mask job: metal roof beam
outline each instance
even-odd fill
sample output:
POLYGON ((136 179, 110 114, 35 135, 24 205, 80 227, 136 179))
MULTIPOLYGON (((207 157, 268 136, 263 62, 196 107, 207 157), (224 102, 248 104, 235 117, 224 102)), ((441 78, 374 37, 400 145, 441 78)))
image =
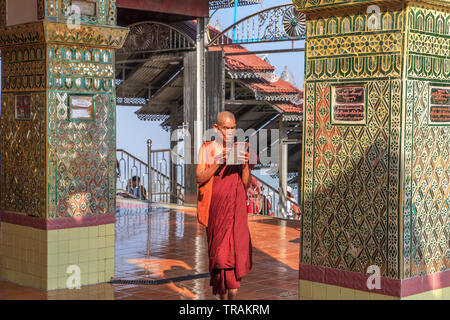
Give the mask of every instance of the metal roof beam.
POLYGON ((171 57, 169 56, 157 56, 155 57, 153 56, 149 58, 136 59, 132 59, 122 60, 116 61, 116 65, 126 64, 135 63, 157 62, 160 61, 182 61, 183 59, 183 55, 181 55, 177 54, 177 55, 171 57))
POLYGON ((271 106, 271 104, 270 103, 266 101, 252 100, 225 100, 225 105, 266 105, 271 106))
POLYGON ((305 48, 292 48, 290 49, 286 49, 266 50, 254 51, 238 52, 228 53, 224 53, 225 56, 246 55, 266 54, 275 53, 281 53, 290 52, 288 53, 297 52, 304 52, 305 50, 305 48))

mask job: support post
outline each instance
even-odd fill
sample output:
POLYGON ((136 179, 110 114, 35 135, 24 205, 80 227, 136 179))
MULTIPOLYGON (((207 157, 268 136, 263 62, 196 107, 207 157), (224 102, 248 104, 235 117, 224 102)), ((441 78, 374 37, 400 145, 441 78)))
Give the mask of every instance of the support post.
POLYGON ((205 73, 204 90, 205 94, 204 107, 204 130, 212 128, 216 121, 218 114, 225 109, 225 90, 224 57, 222 51, 213 51, 209 52, 205 52, 205 73))
POLYGON ((204 123, 206 123, 205 118, 204 106, 205 96, 204 91, 205 85, 204 81, 205 47, 204 39, 205 31, 205 18, 199 18, 197 19, 196 58, 197 58, 196 71, 197 84, 196 91, 197 100, 196 109, 196 120, 194 136, 195 146, 195 153, 194 158, 195 160, 198 153, 202 143, 203 139, 204 123))
POLYGON ((197 199, 197 187, 195 171, 195 167, 197 160, 198 151, 201 146, 203 138, 204 110, 204 34, 205 19, 198 18, 197 29, 196 52, 185 53, 184 62, 184 126, 188 131, 185 137, 185 176, 185 193, 184 204, 190 206, 195 206, 197 199))
MULTIPOLYGON (((176 165, 177 164, 172 161, 172 155, 171 153, 169 158, 170 166, 170 189, 171 193, 170 200, 171 203, 177 203, 178 198, 177 189, 177 183, 178 179, 177 174, 176 165)), ((170 116, 171 132, 171 136, 177 129, 177 107, 176 105, 171 108, 170 116)), ((170 145, 171 152, 174 150, 177 142, 171 140, 170 145)))
MULTIPOLYGON (((237 21, 237 16, 238 4, 238 0, 234 0, 234 19, 233 24, 235 25, 237 21)), ((234 26, 233 29, 233 43, 237 42, 236 41, 236 26, 234 26)))
POLYGON ((280 132, 279 139, 279 167, 278 165, 279 171, 279 216, 282 218, 287 218, 287 195, 286 197, 287 189, 287 172, 288 168, 287 163, 287 158, 288 159, 286 138, 287 138, 286 131, 282 118, 280 115, 279 120, 279 128, 280 132))
MULTIPOLYGON (((297 186, 298 198, 297 196, 298 202, 297 200, 300 215, 299 216, 299 220, 301 217, 301 193, 302 183, 301 185, 302 177, 302 165, 303 159, 301 151, 300 154, 300 161, 298 161, 297 186)), ((300 143, 300 147, 301 149, 301 145, 300 143)))
POLYGON ((153 183, 152 168, 151 154, 152 144, 152 140, 150 139, 147 140, 147 144, 148 154, 147 152, 148 158, 148 163, 147 161, 148 167, 148 199, 151 203, 152 201, 152 181, 153 183))
POLYGON ((231 80, 230 95, 230 100, 232 101, 236 100, 235 95, 235 81, 233 80, 231 80))

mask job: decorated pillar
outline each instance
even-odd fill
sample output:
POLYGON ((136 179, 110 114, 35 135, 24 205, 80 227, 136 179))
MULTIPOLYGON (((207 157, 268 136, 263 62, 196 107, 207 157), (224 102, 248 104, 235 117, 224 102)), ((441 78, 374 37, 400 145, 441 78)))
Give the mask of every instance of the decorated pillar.
POLYGON ((115 238, 115 149, 116 145, 115 118, 114 51, 122 46, 128 31, 116 26, 116 0, 4 0, 0 2, 1 14, 0 47, 2 54, 2 77, 1 152, 0 247, 0 279, 49 290, 71 286, 93 284, 109 281, 114 274, 115 238))
POLYGON ((283 121, 283 116, 278 117, 279 125, 279 130, 280 134, 279 143, 279 161, 278 166, 279 186, 278 190, 279 194, 279 214, 281 218, 287 218, 289 213, 288 210, 287 196, 288 178, 288 145, 287 141, 286 141, 288 137, 287 132, 286 125, 283 121))
POLYGON ((305 0, 294 0, 297 9, 307 14, 305 97, 303 144, 302 202, 303 210, 301 238, 299 295, 301 299, 366 299, 449 298, 450 282, 449 214, 450 206, 450 59, 450 1, 429 0, 425 1, 305 0))

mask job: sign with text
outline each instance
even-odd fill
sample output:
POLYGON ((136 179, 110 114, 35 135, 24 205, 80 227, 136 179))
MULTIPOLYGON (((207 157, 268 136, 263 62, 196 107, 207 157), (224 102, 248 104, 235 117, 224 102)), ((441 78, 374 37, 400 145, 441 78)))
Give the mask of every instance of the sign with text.
POLYGON ((70 113, 69 115, 71 120, 93 120, 94 110, 94 100, 92 96, 73 95, 69 97, 69 107, 70 113))
POLYGON ((332 92, 332 106, 331 110, 332 122, 334 124, 365 124, 365 85, 347 85, 345 86, 334 86, 332 92))
POLYGON ((72 0, 72 6, 77 6, 80 10, 80 15, 84 16, 93 17, 97 16, 97 11, 96 7, 97 3, 97 0, 72 0))
POLYGON ((430 89, 430 99, 429 120, 429 124, 440 125, 450 125, 450 86, 446 87, 442 87, 432 86, 430 89))
POLYGON ((30 120, 31 118, 31 96, 29 95, 19 95, 15 97, 15 119, 18 120, 30 120))

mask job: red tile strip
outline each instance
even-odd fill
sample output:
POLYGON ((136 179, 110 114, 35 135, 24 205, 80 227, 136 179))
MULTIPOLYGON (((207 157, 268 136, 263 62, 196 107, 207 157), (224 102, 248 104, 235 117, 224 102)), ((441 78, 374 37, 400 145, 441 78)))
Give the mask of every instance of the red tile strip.
POLYGON ((115 223, 115 214, 108 214, 88 216, 73 217, 67 218, 45 219, 3 211, 0 214, 0 221, 34 228, 44 230, 53 230, 71 228, 75 228, 92 226, 115 223))
POLYGON ((129 209, 143 208, 147 208, 149 207, 149 203, 145 202, 132 201, 122 200, 117 200, 116 203, 116 207, 122 209, 131 210, 129 209))
POLYGON ((374 289, 370 290, 367 286, 367 281, 371 274, 363 274, 342 270, 304 264, 300 264, 299 269, 299 279, 344 287, 357 290, 399 297, 404 297, 442 288, 450 287, 450 270, 413 278, 401 280, 384 277, 380 277, 380 289, 374 289))

